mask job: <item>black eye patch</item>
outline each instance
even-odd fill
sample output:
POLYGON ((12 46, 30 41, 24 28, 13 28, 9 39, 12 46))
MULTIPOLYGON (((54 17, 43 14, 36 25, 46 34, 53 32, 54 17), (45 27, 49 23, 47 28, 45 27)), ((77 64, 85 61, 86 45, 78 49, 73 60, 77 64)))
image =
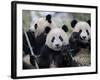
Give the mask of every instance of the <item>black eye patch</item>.
POLYGON ((63 40, 63 39, 60 35, 59 38, 62 42, 63 40))
POLYGON ((54 42, 55 37, 53 37, 51 41, 52 42, 54 42))
POLYGON ((89 31, 87 29, 86 31, 89 36, 89 31))
POLYGON ((79 33, 83 32, 81 31, 83 30, 79 30, 79 33))
POLYGON ((36 30, 38 26, 38 25, 36 23, 34 26, 36 30))

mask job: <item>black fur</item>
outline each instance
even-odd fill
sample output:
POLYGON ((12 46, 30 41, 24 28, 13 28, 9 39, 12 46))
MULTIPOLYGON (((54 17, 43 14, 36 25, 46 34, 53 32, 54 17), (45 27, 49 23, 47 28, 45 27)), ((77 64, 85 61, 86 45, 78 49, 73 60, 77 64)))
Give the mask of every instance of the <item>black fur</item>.
MULTIPOLYGON (((45 43, 46 39, 46 33, 44 32, 35 38, 34 33, 34 31, 33 33, 30 29, 28 32, 27 30, 27 34, 32 48, 34 54, 36 55, 40 55, 40 51, 42 47, 45 43)), ((23 34, 23 47, 24 55, 30 54, 30 61, 33 66, 34 66, 34 59, 35 59, 31 52, 30 53, 30 48, 29 48, 24 32, 23 34)))
POLYGON ((77 32, 73 32, 69 40, 70 50, 72 51, 70 51, 72 54, 72 56, 75 56, 77 52, 79 52, 80 51, 79 44, 78 45, 79 40, 80 36, 79 38, 79 33, 77 32))
POLYGON ((91 28, 91 20, 88 20, 87 22, 90 26, 91 28))
MULTIPOLYGON (((80 35, 82 31, 81 29, 79 32, 73 32, 69 40, 70 46, 70 48, 74 51, 71 53, 75 54, 80 51, 81 48, 89 48, 90 51, 91 48, 91 40, 90 40, 86 43, 85 43, 81 41, 85 38, 81 38, 80 35)), ((76 19, 75 21, 74 19, 71 23, 72 28, 74 28, 77 23, 76 19)), ((91 27, 91 21, 89 20, 87 22, 91 27)), ((89 34, 88 30, 87 29, 86 32, 88 36, 89 34)), ((85 37, 85 36, 84 35, 84 37, 85 37)))
POLYGON ((46 17, 46 20, 50 23, 52 23, 51 18, 52 17, 49 13, 46 17))
POLYGON ((52 61, 53 60, 56 66, 59 67, 68 67, 72 66, 72 59, 70 55, 63 51, 55 51, 51 49, 47 46, 45 45, 41 50, 41 54, 39 58, 39 67, 42 68, 49 68, 52 61), (63 55, 64 52, 66 55, 63 55))
POLYGON ((45 31, 35 38, 36 46, 35 44, 36 48, 35 48, 37 52, 37 54, 40 54, 40 51, 43 46, 44 46, 46 39, 47 34, 48 34, 51 29, 51 28, 47 26, 45 29, 45 31))
POLYGON ((65 25, 63 25, 62 28, 65 32, 68 32, 68 27, 65 25))
POLYGON ((90 40, 86 43, 84 43, 81 41, 80 34, 79 32, 73 32, 69 40, 70 48, 72 51, 73 49, 72 54, 73 56, 77 55, 75 54, 79 52, 81 48, 89 48, 90 51, 90 42, 91 44, 90 40))
MULTIPOLYGON (((34 32, 33 32, 29 30, 29 31, 26 32, 29 39, 31 45, 34 52, 35 53, 36 53, 35 50, 36 43, 35 40, 34 32)), ((23 50, 25 54, 30 54, 31 56, 31 53, 27 42, 24 32, 23 34, 23 50)))
POLYGON ((46 36, 47 34, 43 32, 43 33, 36 37, 38 38, 35 39, 36 45, 36 49, 38 56, 40 53, 41 48, 44 46, 46 40, 46 36))
POLYGON ((71 23, 71 27, 74 28, 77 23, 77 20, 73 20, 71 23))
POLYGON ((78 43, 80 48, 85 48, 89 47, 90 43, 90 41, 86 42, 88 43, 84 43, 80 41, 78 43))
MULTIPOLYGON (((27 34, 32 48, 34 53, 37 55, 41 54, 40 53, 40 50, 45 43, 46 39, 46 35, 48 35, 44 32, 39 35, 40 36, 35 37, 34 32, 33 33, 30 29, 28 32, 27 30, 27 34)), ((30 51, 28 44, 26 40, 25 34, 23 32, 23 49, 26 54, 31 54, 30 51)), ((46 30, 48 30, 47 28, 46 30)))
POLYGON ((36 30, 38 26, 38 25, 36 23, 34 26, 36 30))
POLYGON ((51 28, 47 26, 45 29, 45 33, 49 33, 51 29, 51 28))

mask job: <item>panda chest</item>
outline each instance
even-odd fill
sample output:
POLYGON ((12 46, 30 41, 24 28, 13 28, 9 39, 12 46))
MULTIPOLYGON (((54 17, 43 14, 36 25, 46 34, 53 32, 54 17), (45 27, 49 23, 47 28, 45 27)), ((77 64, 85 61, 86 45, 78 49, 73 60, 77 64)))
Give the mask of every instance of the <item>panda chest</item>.
POLYGON ((50 56, 50 68, 56 68, 57 66, 56 65, 55 58, 61 53, 59 52, 52 52, 50 56))

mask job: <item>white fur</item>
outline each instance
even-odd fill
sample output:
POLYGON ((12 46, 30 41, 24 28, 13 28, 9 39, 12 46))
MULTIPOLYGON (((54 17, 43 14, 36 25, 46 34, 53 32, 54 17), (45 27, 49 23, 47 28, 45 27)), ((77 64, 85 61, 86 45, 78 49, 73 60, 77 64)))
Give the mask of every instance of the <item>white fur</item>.
POLYGON ((86 36, 86 39, 84 40, 85 42, 89 40, 91 37, 91 29, 90 25, 86 22, 85 21, 81 21, 76 24, 74 30, 73 28, 73 32, 79 32, 80 28, 82 31, 80 35, 80 37, 85 36, 86 36), (88 30, 89 34, 90 35, 87 35, 86 30, 88 30))
POLYGON ((56 25, 52 19, 52 23, 51 24, 49 23, 48 22, 44 16, 43 18, 39 18, 37 21, 33 22, 32 23, 30 27, 30 31, 31 30, 35 33, 35 37, 36 37, 42 33, 42 31, 43 33, 46 26, 47 26, 51 28, 51 29, 55 27, 56 27, 56 25), (38 25, 37 29, 34 28, 35 23, 36 24, 38 25))
POLYGON ((48 34, 46 40, 46 44, 49 48, 54 50, 57 51, 61 50, 61 47, 64 45, 68 44, 68 36, 66 32, 65 32, 60 28, 54 28, 56 29, 52 29, 48 34), (63 40, 62 42, 59 38, 60 35, 63 39, 63 40), (53 43, 51 41, 54 36, 55 38, 55 39, 53 43), (54 45, 59 44, 60 45, 59 48, 58 48, 54 45))

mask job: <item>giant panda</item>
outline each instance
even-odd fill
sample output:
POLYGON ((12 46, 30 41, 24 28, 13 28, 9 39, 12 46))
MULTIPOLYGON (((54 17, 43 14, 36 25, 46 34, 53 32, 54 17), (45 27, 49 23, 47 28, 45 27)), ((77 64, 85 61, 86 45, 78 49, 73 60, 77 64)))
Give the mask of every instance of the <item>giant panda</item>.
MULTIPOLYGON (((45 29, 45 28, 50 29, 54 28, 55 26, 56 28, 56 25, 54 21, 53 22, 52 17, 49 13, 47 16, 46 14, 46 17, 39 18, 39 19, 32 23, 31 22, 30 28, 27 32, 28 37, 34 52, 34 53, 38 55, 40 53, 38 51, 40 50, 43 45, 44 45, 46 36, 45 29)), ((23 49, 25 53, 30 53, 31 54, 29 49, 28 46, 25 36, 24 34, 23 37, 23 49)))
POLYGON ((90 25, 91 27, 90 20, 86 21, 88 22, 84 21, 80 21, 78 22, 77 20, 73 20, 71 23, 71 25, 73 29, 72 34, 69 40, 69 41, 73 46, 73 43, 75 47, 83 48, 87 48, 88 47, 90 49, 91 35, 91 29, 90 25))
POLYGON ((72 34, 69 40, 71 50, 70 48, 70 53, 71 51, 72 55, 77 62, 81 65, 83 66, 84 65, 90 65, 90 53, 91 49, 90 51, 91 47, 91 21, 90 20, 86 21, 82 21, 72 20, 71 25, 73 29, 72 34))
MULTIPOLYGON (((26 32, 28 36, 30 42, 33 52, 35 55, 39 55, 40 53, 41 48, 45 43, 46 39, 46 35, 47 35, 45 31, 45 30, 48 31, 50 29, 52 29, 56 27, 56 24, 52 18, 53 17, 49 14, 44 17, 40 18, 35 21, 31 23, 29 30, 26 32)), ((30 49, 27 42, 25 34, 23 32, 23 49, 24 55, 28 55, 26 54, 30 55, 30 59, 31 63, 35 63, 33 61, 35 60, 33 58, 35 57, 31 54, 30 49)), ((26 56, 25 57, 26 59, 26 56)))
POLYGON ((69 42, 68 43, 68 39, 69 41, 67 33, 65 32, 68 32, 68 29, 66 25, 62 25, 64 26, 61 28, 57 28, 50 30, 46 38, 46 40, 45 44, 41 50, 40 57, 38 59, 38 63, 40 68, 44 68, 59 67, 70 67, 72 64, 72 56, 71 58, 70 54, 67 53, 67 47, 63 48, 63 47, 68 45, 69 42))

